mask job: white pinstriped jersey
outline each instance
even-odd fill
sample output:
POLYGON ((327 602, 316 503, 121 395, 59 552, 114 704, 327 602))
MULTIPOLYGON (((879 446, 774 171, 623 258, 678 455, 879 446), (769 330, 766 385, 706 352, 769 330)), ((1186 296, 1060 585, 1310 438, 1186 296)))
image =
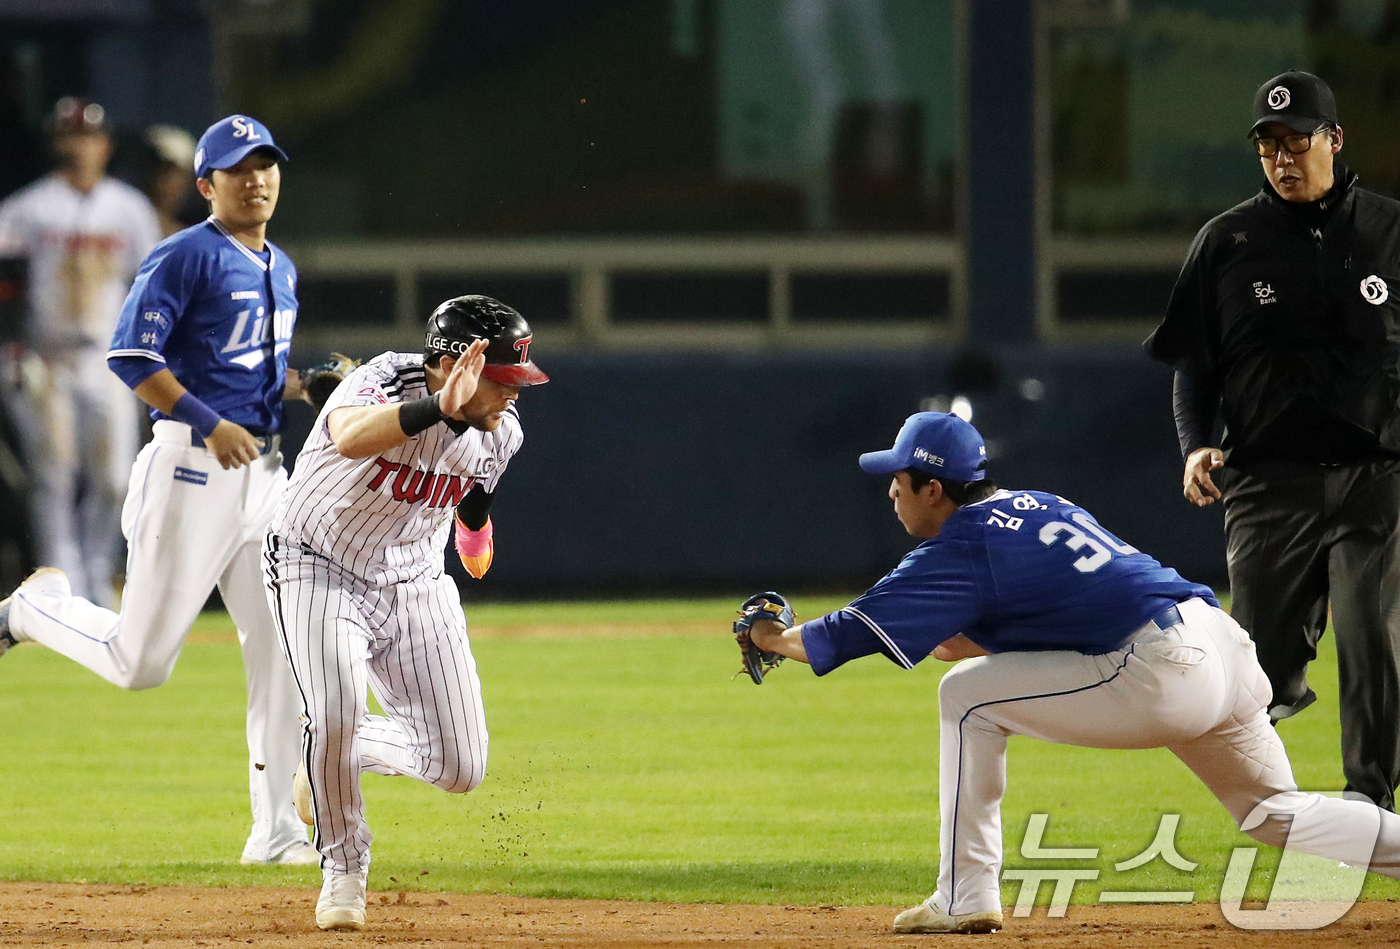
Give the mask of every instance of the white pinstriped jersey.
POLYGON ((334 408, 412 401, 429 396, 422 355, 386 352, 352 371, 328 401, 297 458, 288 489, 273 518, 270 531, 291 543, 301 545, 335 562, 350 573, 372 583, 384 585, 440 574, 455 505, 477 483, 491 492, 524 438, 516 408, 511 405, 494 433, 469 428, 460 435, 442 422, 388 452, 361 460, 341 457, 329 435, 326 419, 334 408))
POLYGON ((29 257, 29 338, 36 346, 50 347, 106 345, 131 282, 143 258, 161 238, 155 210, 141 192, 114 178, 103 178, 89 193, 80 192, 56 173, 28 185, 0 203, 0 254, 29 257))

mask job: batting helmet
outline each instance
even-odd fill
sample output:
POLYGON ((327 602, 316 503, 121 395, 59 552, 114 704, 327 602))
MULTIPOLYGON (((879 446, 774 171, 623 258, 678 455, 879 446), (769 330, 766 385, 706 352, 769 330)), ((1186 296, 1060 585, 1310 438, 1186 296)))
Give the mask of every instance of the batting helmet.
POLYGON ((502 385, 523 386, 545 383, 549 377, 529 360, 532 331, 522 315, 512 308, 492 298, 481 295, 465 295, 450 299, 439 305, 428 320, 425 338, 425 356, 430 363, 442 355, 460 356, 474 340, 490 340, 485 352, 486 364, 482 372, 483 377, 502 385))

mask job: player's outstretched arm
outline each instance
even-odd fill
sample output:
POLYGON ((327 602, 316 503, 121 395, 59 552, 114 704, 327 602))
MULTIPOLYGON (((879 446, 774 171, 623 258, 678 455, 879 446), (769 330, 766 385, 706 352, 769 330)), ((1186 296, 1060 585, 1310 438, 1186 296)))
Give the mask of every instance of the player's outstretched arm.
POLYGON ((162 369, 145 379, 134 388, 135 394, 149 405, 170 418, 190 424, 204 439, 205 445, 214 455, 224 469, 236 468, 253 462, 260 456, 261 446, 255 437, 240 425, 220 418, 189 393, 169 369, 162 369))
POLYGON ((778 653, 786 657, 807 663, 808 659, 802 639, 802 628, 800 624, 786 629, 782 624, 774 620, 759 619, 754 621, 748 632, 752 641, 760 650, 778 653))

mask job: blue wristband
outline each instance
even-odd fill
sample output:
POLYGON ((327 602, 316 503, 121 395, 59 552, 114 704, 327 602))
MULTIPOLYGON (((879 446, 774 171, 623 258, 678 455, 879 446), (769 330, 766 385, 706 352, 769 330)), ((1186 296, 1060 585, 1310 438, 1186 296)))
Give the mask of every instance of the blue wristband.
POLYGON ((193 394, 187 391, 173 406, 170 416, 173 420, 188 424, 202 438, 208 438, 223 419, 193 394))

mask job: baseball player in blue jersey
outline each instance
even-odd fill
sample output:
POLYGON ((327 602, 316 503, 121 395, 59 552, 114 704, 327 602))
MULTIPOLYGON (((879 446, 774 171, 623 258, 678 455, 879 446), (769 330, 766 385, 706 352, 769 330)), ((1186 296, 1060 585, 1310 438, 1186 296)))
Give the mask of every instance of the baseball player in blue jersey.
POLYGON ((161 242, 144 261, 122 309, 108 356, 109 367, 151 407, 155 433, 133 467, 121 522, 130 548, 120 614, 73 595, 63 573, 51 567, 37 570, 0 607, 0 653, 16 642, 38 641, 127 689, 160 686, 170 675, 190 626, 216 584, 238 629, 246 667, 249 698, 247 724, 253 828, 241 858, 244 863, 312 864, 319 860, 292 805, 292 785, 300 748, 299 699, 262 591, 259 559, 262 536, 288 480, 277 448, 283 398, 299 396, 299 377, 285 365, 297 310, 295 266, 265 236, 279 196, 281 151, 266 128, 254 119, 236 114, 210 127, 199 142, 195 162, 198 190, 211 205, 210 218, 161 242))
POLYGON ((1400 818, 1367 803, 1299 792, 1285 751, 1268 718, 1270 689, 1247 634, 1220 608, 1209 589, 1186 580, 1104 529, 1087 511, 1051 493, 1002 490, 987 478, 984 441, 972 426, 953 415, 922 413, 909 417, 891 449, 861 455, 865 472, 893 477, 889 491, 898 520, 922 543, 871 589, 841 610, 797 626, 778 594, 755 596, 735 628, 741 645, 808 662, 820 676, 855 658, 878 653, 909 669, 927 656, 965 661, 945 675, 940 686, 940 866, 937 889, 925 902, 895 917, 898 932, 983 933, 1000 929, 1001 800, 1004 790, 1007 735, 1027 735, 1048 741, 1101 748, 1168 748, 1196 774, 1254 838, 1400 878, 1400 818))

